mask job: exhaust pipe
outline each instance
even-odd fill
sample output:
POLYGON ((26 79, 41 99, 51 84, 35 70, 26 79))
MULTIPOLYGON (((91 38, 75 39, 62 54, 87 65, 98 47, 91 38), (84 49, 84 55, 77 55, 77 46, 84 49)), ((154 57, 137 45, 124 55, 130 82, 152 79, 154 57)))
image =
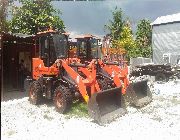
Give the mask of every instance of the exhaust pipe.
POLYGON ((118 88, 114 88, 102 91, 92 94, 90 100, 89 98, 88 107, 88 112, 91 118, 92 118, 99 124, 103 124, 112 122, 112 121, 121 116, 125 114, 126 113, 126 109, 125 105, 124 98, 121 93, 121 87, 116 87, 118 88))
POLYGON ((138 107, 142 107, 142 106, 146 105, 152 101, 152 94, 149 87, 147 83, 148 81, 146 78, 145 80, 137 81, 139 82, 130 83, 126 91, 125 97, 127 102, 129 102, 129 103, 138 107))

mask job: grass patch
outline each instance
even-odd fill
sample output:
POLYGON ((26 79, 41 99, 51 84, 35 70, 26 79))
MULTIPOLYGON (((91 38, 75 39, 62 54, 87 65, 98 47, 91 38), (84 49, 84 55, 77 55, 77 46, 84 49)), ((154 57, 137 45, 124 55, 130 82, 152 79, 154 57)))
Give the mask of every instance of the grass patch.
POLYGON ((67 114, 67 119, 69 115, 70 118, 70 116, 81 117, 88 117, 88 109, 86 108, 88 108, 86 103, 84 102, 77 101, 73 102, 72 106, 67 114))

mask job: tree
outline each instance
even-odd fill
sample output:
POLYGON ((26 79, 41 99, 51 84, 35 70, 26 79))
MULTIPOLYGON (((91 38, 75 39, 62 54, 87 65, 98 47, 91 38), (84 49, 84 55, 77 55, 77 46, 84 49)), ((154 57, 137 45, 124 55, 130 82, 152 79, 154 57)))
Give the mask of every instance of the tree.
POLYGON ((112 46, 118 50, 120 49, 123 51, 119 51, 126 53, 127 58, 129 61, 131 57, 150 57, 151 55, 151 40, 152 32, 150 24, 150 21, 144 19, 139 22, 137 27, 136 38, 137 39, 134 39, 130 23, 128 19, 127 18, 123 18, 123 13, 121 9, 117 9, 117 6, 113 12, 112 11, 113 16, 113 20, 110 20, 110 23, 104 26, 110 31, 111 40, 112 42, 112 46))
POLYGON ((42 31, 48 28, 52 27, 53 29, 62 30, 65 28, 64 23, 61 19, 60 20, 59 14, 61 14, 59 10, 54 9, 52 5, 51 4, 51 0, 20 0, 23 6, 19 7, 14 6, 14 8, 12 8, 12 19, 10 22, 11 31, 14 33, 18 33, 35 34, 40 31, 42 31))
POLYGON ((9 0, 0 0, 0 32, 4 31, 5 32, 9 31, 8 30, 8 21, 6 20, 7 16, 7 9, 10 2, 9 0))
POLYGON ((151 47, 152 41, 152 29, 150 23, 150 21, 145 19, 141 20, 140 20, 137 26, 136 39, 137 46, 139 47, 140 51, 140 55, 144 57, 150 57, 152 53, 151 47))
POLYGON ((123 14, 122 9, 117 9, 117 6, 114 11, 112 12, 113 18, 114 19, 109 21, 110 23, 106 25, 105 24, 105 28, 109 30, 110 31, 110 35, 113 40, 117 40, 120 39, 120 34, 122 31, 125 21, 123 19, 123 14))
POLYGON ((110 31, 110 34, 112 42, 112 46, 118 50, 121 50, 117 52, 127 53, 126 54, 127 58, 129 61, 130 57, 135 57, 137 56, 138 48, 137 48, 135 40, 134 40, 132 31, 130 23, 128 19, 123 17, 123 13, 121 9, 117 9, 117 6, 113 12, 112 11, 113 16, 113 20, 110 20, 110 23, 107 25, 104 26, 110 31))
POLYGON ((130 24, 125 24, 122 29, 122 33, 121 31, 120 36, 121 39, 115 40, 113 41, 115 46, 118 48, 121 48, 126 54, 128 60, 132 57, 137 57, 138 53, 138 49, 135 41, 133 37, 133 36, 130 24))

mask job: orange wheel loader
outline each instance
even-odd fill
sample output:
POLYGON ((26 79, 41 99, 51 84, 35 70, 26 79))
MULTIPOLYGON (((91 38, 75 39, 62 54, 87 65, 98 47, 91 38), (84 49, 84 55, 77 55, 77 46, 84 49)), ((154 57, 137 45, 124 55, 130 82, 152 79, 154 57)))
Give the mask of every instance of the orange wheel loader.
POLYGON ((96 59, 96 69, 96 78, 102 90, 105 90, 117 87, 121 87, 121 94, 123 94, 122 98, 125 98, 127 102, 138 107, 141 107, 151 102, 152 100, 152 94, 149 87, 148 86, 148 79, 142 79, 138 81, 135 81, 129 80, 129 74, 128 67, 125 61, 126 60, 117 61, 113 61, 113 59, 106 61, 102 59, 102 53, 100 47, 97 45, 98 43, 97 39, 92 36, 88 35, 90 36, 85 35, 84 37, 78 37, 77 39, 78 45, 79 45, 83 46, 79 48, 83 48, 86 43, 86 47, 90 50, 86 52, 89 53, 89 54, 88 58, 85 58, 89 60, 96 59))
POLYGON ((102 88, 102 83, 100 84, 97 77, 97 59, 89 60, 93 57, 91 51, 92 49, 86 46, 89 43, 94 40, 89 41, 87 37, 84 43, 78 45, 77 54, 77 58, 70 58, 69 54, 68 35, 64 33, 60 33, 55 31, 50 30, 43 32, 37 34, 37 38, 39 46, 39 53, 38 57, 32 59, 32 78, 28 77, 27 79, 30 83, 28 93, 29 91, 29 99, 30 103, 36 105, 41 103, 45 99, 53 99, 54 104, 57 111, 61 113, 66 113, 69 109, 73 101, 78 98, 82 97, 88 105, 88 110, 90 117, 91 117, 100 124, 110 122, 116 118, 127 113, 123 106, 124 103, 122 98, 121 89, 123 87, 117 86, 106 89, 102 88))

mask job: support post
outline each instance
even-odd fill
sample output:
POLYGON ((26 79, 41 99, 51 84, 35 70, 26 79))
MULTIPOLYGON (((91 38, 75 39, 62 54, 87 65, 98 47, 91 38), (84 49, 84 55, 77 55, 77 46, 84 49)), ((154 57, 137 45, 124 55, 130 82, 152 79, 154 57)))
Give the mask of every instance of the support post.
POLYGON ((3 95, 4 97, 3 92, 3 34, 0 34, 0 71, 1 75, 0 78, 1 82, 0 83, 1 83, 0 87, 1 91, 1 101, 3 101, 3 95))

